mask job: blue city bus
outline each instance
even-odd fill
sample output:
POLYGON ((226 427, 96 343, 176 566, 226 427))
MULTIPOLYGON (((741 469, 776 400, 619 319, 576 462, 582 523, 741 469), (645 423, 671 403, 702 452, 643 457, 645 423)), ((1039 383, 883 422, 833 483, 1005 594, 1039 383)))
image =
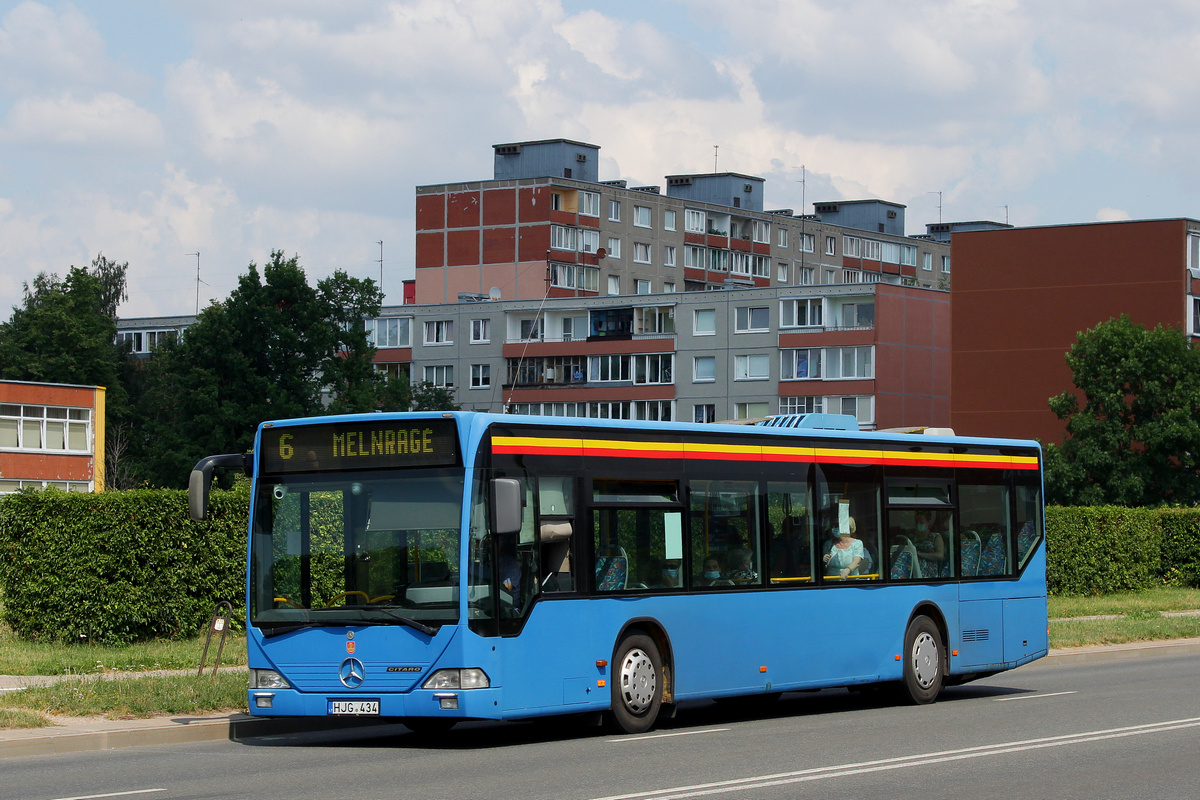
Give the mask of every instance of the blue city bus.
POLYGON ((198 463, 190 482, 191 515, 203 519, 214 468, 242 468, 253 477, 247 569, 249 708, 257 716, 397 718, 416 730, 444 730, 465 719, 507 720, 597 711, 618 731, 643 732, 685 700, 767 697, 801 689, 891 687, 907 702, 932 703, 943 688, 1031 662, 1049 652, 1041 453, 1037 442, 956 437, 948 431, 859 432, 852 416, 773 417, 758 425, 665 423, 444 412, 351 415, 266 422, 259 427, 252 454, 211 456, 198 463))

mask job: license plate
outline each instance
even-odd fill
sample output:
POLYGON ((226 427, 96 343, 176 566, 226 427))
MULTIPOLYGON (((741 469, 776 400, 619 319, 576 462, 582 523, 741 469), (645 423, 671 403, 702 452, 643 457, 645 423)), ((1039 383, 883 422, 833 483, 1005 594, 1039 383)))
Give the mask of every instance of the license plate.
POLYGON ((328 715, 353 715, 357 716, 370 715, 378 716, 380 712, 379 705, 379 700, 328 700, 328 715))

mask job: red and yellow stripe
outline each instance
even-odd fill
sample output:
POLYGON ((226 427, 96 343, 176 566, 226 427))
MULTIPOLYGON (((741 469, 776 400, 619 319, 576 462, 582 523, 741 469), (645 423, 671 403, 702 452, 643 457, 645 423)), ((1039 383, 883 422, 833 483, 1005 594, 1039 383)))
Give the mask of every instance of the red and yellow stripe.
POLYGON ((493 436, 492 453, 519 455, 553 455, 621 458, 709 460, 716 461, 761 461, 779 463, 819 463, 867 465, 1036 470, 1039 464, 1037 456, 1021 456, 899 451, 854 448, 787 446, 771 444, 726 444, 691 442, 643 442, 607 439, 538 437, 534 436, 493 436))

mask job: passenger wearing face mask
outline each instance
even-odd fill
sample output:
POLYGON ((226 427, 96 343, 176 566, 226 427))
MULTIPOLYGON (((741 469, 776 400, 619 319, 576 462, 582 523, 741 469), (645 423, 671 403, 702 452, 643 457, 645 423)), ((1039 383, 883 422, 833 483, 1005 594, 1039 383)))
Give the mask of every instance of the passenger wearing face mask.
POLYGON ((675 559, 668 559, 663 562, 662 567, 660 587, 674 588, 679 585, 679 561, 675 559))
POLYGON ((731 585, 731 582, 723 577, 723 573, 720 562, 716 556, 710 555, 704 560, 702 576, 697 579, 697 585, 702 586, 726 586, 731 585))

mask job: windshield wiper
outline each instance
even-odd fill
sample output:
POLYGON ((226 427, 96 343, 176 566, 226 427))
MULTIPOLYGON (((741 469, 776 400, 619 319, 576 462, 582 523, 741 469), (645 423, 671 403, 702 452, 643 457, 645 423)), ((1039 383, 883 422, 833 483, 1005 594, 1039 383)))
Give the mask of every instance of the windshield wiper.
POLYGON ((413 628, 431 637, 437 634, 438 628, 431 627, 412 619, 397 614, 383 607, 372 607, 388 616, 390 620, 357 620, 351 621, 342 619, 325 621, 312 620, 263 629, 263 638, 269 638, 304 629, 319 627, 358 627, 391 625, 394 621, 413 628))

